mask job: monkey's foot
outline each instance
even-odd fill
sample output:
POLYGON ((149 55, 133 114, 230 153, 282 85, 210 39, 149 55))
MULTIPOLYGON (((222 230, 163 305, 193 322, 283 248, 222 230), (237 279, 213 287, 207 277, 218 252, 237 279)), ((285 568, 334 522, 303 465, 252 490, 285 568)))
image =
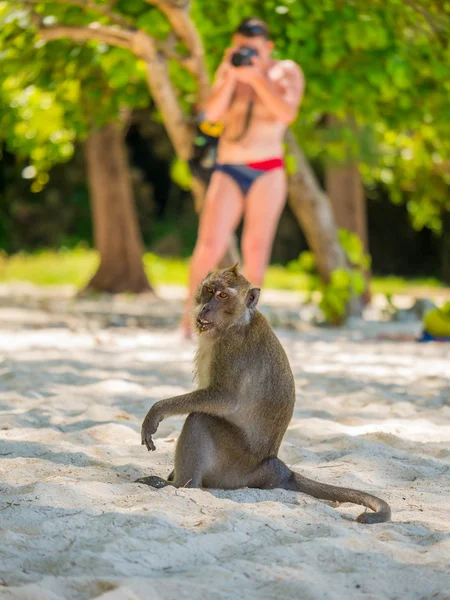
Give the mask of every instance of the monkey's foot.
POLYGON ((356 519, 356 522, 364 524, 372 524, 381 523, 386 521, 390 519, 383 516, 380 517, 377 513, 368 512, 366 511, 358 516, 356 519))
POLYGON ((144 477, 140 478, 135 481, 137 483, 141 483, 159 489, 169 485, 169 483, 165 480, 157 476, 147 476, 149 477, 144 477))

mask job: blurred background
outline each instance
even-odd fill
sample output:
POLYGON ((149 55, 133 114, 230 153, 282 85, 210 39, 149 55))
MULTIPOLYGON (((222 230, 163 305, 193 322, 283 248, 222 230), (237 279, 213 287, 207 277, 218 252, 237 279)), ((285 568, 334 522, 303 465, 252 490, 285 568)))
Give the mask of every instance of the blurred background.
POLYGON ((317 212, 318 233, 304 230, 302 216, 308 209, 305 188, 287 205, 279 225, 266 287, 329 293, 329 303, 339 315, 351 295, 374 293, 406 292, 416 296, 430 297, 450 284, 450 50, 449 41, 450 3, 442 0, 322 0, 213 0, 104 0, 0 1, 0 283, 22 280, 38 284, 67 284, 102 292, 140 292, 165 284, 185 285, 187 278, 187 260, 195 244, 199 190, 186 164, 195 134, 192 124, 196 101, 203 95, 235 28, 245 16, 256 15, 267 21, 276 47, 275 58, 290 58, 302 66, 307 86, 299 117, 292 129, 295 139, 287 149, 288 170, 295 179, 311 168, 316 181, 308 188, 325 212, 331 209, 334 221, 333 239, 347 258, 343 269, 342 258, 324 272, 313 237, 323 233, 317 212), (344 274, 353 270, 363 274, 365 283, 344 274))

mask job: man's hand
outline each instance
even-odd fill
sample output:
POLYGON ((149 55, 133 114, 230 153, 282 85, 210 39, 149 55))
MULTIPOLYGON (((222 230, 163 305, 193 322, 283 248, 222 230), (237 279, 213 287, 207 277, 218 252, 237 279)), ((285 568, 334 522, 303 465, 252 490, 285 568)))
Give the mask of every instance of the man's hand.
POLYGON ((233 75, 237 81, 251 85, 257 81, 259 81, 264 78, 264 73, 262 67, 262 60, 258 57, 251 57, 252 64, 250 66, 246 66, 232 67, 233 71, 233 75))
POLYGON ((252 85, 256 82, 264 78, 264 74, 260 70, 253 66, 241 66, 233 69, 233 75, 238 82, 247 84, 252 85))
POLYGON ((235 47, 231 46, 225 50, 223 58, 220 66, 223 65, 227 65, 231 66, 231 57, 233 53, 237 50, 235 47))
POLYGON ((234 81, 236 68, 232 65, 231 60, 232 55, 237 49, 233 47, 230 47, 225 50, 223 58, 217 70, 216 77, 216 81, 217 83, 221 82, 222 84, 231 80, 234 81))

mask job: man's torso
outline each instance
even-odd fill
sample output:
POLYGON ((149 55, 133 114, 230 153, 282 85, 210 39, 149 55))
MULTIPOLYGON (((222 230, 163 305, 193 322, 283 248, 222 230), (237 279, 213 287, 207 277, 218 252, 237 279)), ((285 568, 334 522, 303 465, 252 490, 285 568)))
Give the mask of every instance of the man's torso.
MULTIPOLYGON (((250 85, 238 82, 233 100, 224 119, 224 131, 221 137, 218 150, 218 163, 244 163, 260 161, 271 158, 283 157, 283 140, 286 127, 285 123, 274 119, 250 85), (243 137, 240 137, 245 128, 250 102, 253 102, 250 121, 246 132, 243 137)), ((284 71, 283 61, 274 61, 266 74, 274 86, 282 86, 284 71)))

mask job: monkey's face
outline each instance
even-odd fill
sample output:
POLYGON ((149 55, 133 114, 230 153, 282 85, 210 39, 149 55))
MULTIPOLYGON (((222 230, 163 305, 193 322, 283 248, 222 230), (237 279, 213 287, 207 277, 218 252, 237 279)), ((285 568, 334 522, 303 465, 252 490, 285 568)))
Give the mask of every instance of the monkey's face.
POLYGON ((249 322, 251 310, 255 308, 259 298, 259 288, 251 289, 248 281, 237 272, 237 267, 233 268, 211 273, 202 283, 197 292, 195 300, 195 310, 196 326, 199 333, 214 331, 218 332, 223 331, 234 325, 242 325, 249 322))
POLYGON ((233 319, 237 311, 239 303, 237 290, 227 286, 220 282, 207 280, 203 283, 200 293, 200 301, 197 307, 196 323, 198 331, 202 333, 216 329, 217 330, 225 329, 233 319))

